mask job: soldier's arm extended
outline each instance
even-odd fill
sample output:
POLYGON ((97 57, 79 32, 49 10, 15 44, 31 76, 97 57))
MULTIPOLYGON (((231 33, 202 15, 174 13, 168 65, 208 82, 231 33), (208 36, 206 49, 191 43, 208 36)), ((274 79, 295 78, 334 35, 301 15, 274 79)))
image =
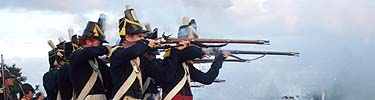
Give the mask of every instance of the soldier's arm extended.
POLYGON ((169 57, 166 57, 163 62, 164 63, 159 72, 160 74, 160 79, 161 81, 170 82, 176 79, 179 79, 179 76, 178 78, 176 77, 180 75, 176 75, 181 68, 182 70, 182 63, 187 61, 193 59, 197 58, 202 57, 203 53, 202 49, 199 48, 194 46, 190 46, 181 50, 174 48, 171 51, 169 57))
POLYGON ((114 53, 112 57, 117 57, 113 59, 121 59, 128 60, 135 59, 135 58, 143 55, 148 48, 149 48, 147 44, 148 44, 148 41, 146 40, 141 40, 139 41, 134 45, 130 47, 122 49, 117 49, 114 53))
POLYGON ((196 58, 200 58, 204 55, 204 51, 200 48, 195 46, 189 46, 187 47, 181 51, 179 55, 178 54, 179 62, 180 63, 185 62, 196 58))
POLYGON ((80 51, 79 52, 79 56, 78 56, 80 61, 86 61, 93 58, 107 54, 109 52, 107 48, 108 47, 103 46, 99 45, 101 46, 87 47, 85 48, 80 51))
POLYGON ((189 64, 189 70, 191 79, 193 80, 201 83, 207 85, 211 84, 216 78, 218 76, 220 68, 222 67, 223 62, 225 58, 221 55, 217 55, 219 56, 216 56, 214 61, 211 65, 211 68, 205 73, 197 69, 191 64, 189 64))

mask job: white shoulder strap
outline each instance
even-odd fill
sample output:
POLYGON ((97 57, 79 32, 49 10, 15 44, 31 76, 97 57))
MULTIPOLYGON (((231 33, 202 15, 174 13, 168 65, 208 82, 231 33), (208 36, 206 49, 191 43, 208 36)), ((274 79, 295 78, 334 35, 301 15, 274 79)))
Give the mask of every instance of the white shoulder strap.
POLYGON ((164 99, 165 100, 170 100, 182 89, 186 82, 187 80, 189 85, 190 81, 190 77, 188 67, 186 64, 187 63, 182 63, 183 68, 185 73, 183 77, 179 82, 167 95, 164 99))
POLYGON ((114 46, 116 47, 112 48, 108 55, 108 57, 111 57, 114 51, 115 51, 119 48, 123 48, 123 46, 114 46))
POLYGON ((119 89, 115 95, 113 99, 114 100, 118 100, 127 92, 130 87, 134 82, 136 78, 138 78, 140 82, 141 90, 142 88, 142 79, 140 71, 139 72, 138 68, 140 64, 139 56, 138 58, 137 56, 137 58, 130 61, 130 62, 132 66, 133 70, 129 77, 127 79, 119 89))
POLYGON ((96 58, 95 60, 95 64, 94 61, 90 60, 89 59, 89 63, 93 69, 92 73, 89 79, 80 93, 77 99, 78 100, 84 100, 94 85, 97 79, 98 75, 99 72, 100 74, 100 72, 98 68, 96 58), (95 65, 96 63, 96 67, 95 65))
POLYGON ((103 82, 103 78, 101 72, 100 72, 98 63, 96 59, 93 60, 95 61, 89 60, 89 63, 93 70, 97 72, 99 78, 102 84, 105 84, 103 82))
POLYGON ((57 99, 55 100, 62 100, 61 95, 59 90, 58 89, 57 99))

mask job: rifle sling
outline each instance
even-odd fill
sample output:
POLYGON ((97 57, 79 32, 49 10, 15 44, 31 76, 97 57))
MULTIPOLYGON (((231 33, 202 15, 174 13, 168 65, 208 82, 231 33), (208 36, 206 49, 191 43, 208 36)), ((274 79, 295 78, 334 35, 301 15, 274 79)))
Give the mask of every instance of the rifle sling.
POLYGON ((186 64, 187 63, 182 63, 183 68, 185 73, 183 77, 179 82, 167 95, 164 99, 165 100, 170 100, 182 89, 186 82, 188 82, 189 85, 191 81, 188 67, 186 64))
POLYGON ((98 76, 99 76, 100 79, 103 84, 102 76, 101 78, 100 70, 98 68, 98 64, 96 59, 93 60, 95 61, 90 60, 88 61, 90 65, 93 69, 92 73, 89 79, 80 93, 77 99, 78 100, 84 100, 89 93, 90 91, 94 85, 96 81, 98 76))
POLYGON ((138 78, 140 86, 141 86, 141 90, 142 88, 142 77, 140 71, 138 69, 139 64, 140 66, 140 61, 138 56, 137 58, 130 61, 131 64, 133 69, 132 73, 131 73, 127 79, 122 85, 116 93, 113 99, 114 100, 120 100, 120 99, 128 90, 134 82, 136 78, 138 78))

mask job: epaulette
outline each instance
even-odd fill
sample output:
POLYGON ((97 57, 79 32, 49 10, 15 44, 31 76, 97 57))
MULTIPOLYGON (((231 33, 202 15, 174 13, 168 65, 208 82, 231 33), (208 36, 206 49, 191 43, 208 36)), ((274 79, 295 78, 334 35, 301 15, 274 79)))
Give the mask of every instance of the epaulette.
POLYGON ((171 48, 167 48, 169 49, 166 49, 164 54, 163 57, 164 58, 165 58, 170 56, 171 48))
POLYGON ((123 46, 116 46, 112 48, 108 55, 108 57, 112 57, 111 56, 115 50, 117 50, 119 48, 123 48, 123 46))
POLYGON ((79 49, 80 48, 81 48, 78 44, 74 43, 72 43, 73 48, 73 52, 79 49))

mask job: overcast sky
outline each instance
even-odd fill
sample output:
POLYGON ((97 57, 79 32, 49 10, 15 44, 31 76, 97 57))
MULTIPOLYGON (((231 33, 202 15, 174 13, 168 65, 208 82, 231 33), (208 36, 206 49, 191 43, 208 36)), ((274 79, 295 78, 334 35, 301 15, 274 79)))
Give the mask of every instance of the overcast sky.
MULTIPOLYGON (((178 27, 182 22, 182 16, 188 16, 197 20, 200 38, 256 39, 264 39, 272 41, 270 46, 245 45, 231 45, 227 48, 245 50, 295 51, 301 53, 300 57, 271 56, 249 63, 225 63, 218 78, 227 80, 225 83, 215 84, 201 88, 193 89, 196 100, 217 99, 239 99, 268 100, 287 95, 300 95, 308 97, 325 93, 327 98, 335 100, 368 100, 374 98, 375 89, 374 68, 375 63, 372 59, 375 55, 375 1, 371 0, 151 0, 129 0, 142 24, 150 22, 153 27, 158 27, 160 31, 176 35, 178 27)), ((0 3, 0 53, 4 54, 6 63, 11 64, 15 63, 22 68, 23 74, 27 76, 30 83, 34 85, 38 84, 42 85, 42 76, 48 69, 47 53, 50 49, 47 44, 47 40, 52 40, 56 43, 59 36, 67 38, 67 28, 73 28, 75 33, 80 35, 88 20, 97 21, 99 14, 104 13, 108 17, 106 37, 113 45, 118 39, 118 19, 122 17, 126 5, 125 0, 34 0, 7 0, 0 3)))

